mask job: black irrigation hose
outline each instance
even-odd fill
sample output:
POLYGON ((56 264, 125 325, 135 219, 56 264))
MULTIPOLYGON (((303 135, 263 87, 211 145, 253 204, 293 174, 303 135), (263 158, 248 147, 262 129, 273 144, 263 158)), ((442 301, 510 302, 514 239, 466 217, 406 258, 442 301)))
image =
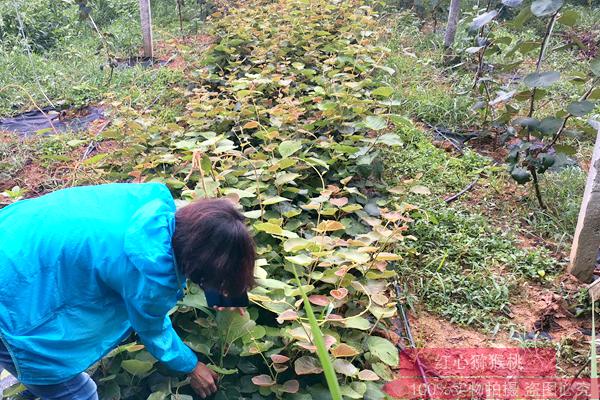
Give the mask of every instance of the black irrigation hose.
MULTIPOLYGON (((394 285, 398 302, 397 303, 397 307, 400 313, 403 325, 403 329, 409 341, 410 346, 412 349, 416 349, 416 345, 411 331, 410 324, 405 309, 404 304, 400 301, 402 294, 399 283, 396 281, 394 285)), ((422 379, 425 385, 426 391, 426 398, 431 400, 432 396, 430 392, 430 388, 427 376, 421 363, 418 355, 416 351, 414 352, 415 358, 415 363, 418 369, 422 379)))

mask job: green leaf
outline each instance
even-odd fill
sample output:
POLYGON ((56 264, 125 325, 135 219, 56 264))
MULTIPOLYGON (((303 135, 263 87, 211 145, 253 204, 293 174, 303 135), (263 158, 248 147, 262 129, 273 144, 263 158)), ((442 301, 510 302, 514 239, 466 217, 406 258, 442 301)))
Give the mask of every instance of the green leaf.
POLYGON ((23 392, 28 389, 25 386, 20 383, 17 383, 5 389, 2 393, 3 398, 9 398, 17 395, 23 392))
POLYGON ((249 333, 256 325, 255 321, 251 320, 248 313, 244 313, 244 315, 240 315, 239 313, 232 311, 226 311, 224 312, 218 312, 216 317, 217 329, 220 338, 224 344, 229 345, 249 333))
POLYGON ((579 13, 574 10, 570 9, 572 10, 567 10, 563 12, 561 12, 561 16, 557 19, 558 22, 562 24, 570 27, 576 25, 577 22, 579 18, 579 13))
POLYGON ((289 253, 294 253, 303 250, 307 249, 312 250, 318 250, 320 246, 315 243, 305 239, 301 238, 294 238, 288 240, 284 242, 283 246, 285 251, 289 253))
POLYGON ((575 147, 567 145, 561 145, 557 144, 553 146, 556 152, 558 153, 562 153, 568 155, 574 155, 577 153, 577 149, 575 147))
POLYGON ((381 130, 387 127, 387 123, 385 119, 381 117, 377 116, 368 116, 365 120, 365 126, 370 129, 373 130, 381 130))
POLYGON ((545 88, 550 86, 556 82, 560 79, 560 73, 556 71, 547 71, 549 72, 536 73, 532 73, 526 76, 523 81, 528 87, 532 88, 541 87, 545 88))
POLYGON ((287 140, 280 143, 278 148, 279 154, 280 154, 282 158, 286 158, 292 155, 302 148, 302 143, 298 140, 287 140))
POLYGON ((543 17, 552 15, 559 11, 563 4, 563 0, 535 0, 531 5, 531 11, 535 16, 539 17, 543 17))
POLYGON ((349 377, 354 377, 359 373, 359 369, 350 362, 344 359, 337 358, 333 361, 333 365, 336 372, 349 377))
POLYGON ((290 238, 296 238, 299 236, 293 232, 285 230, 278 225, 271 223, 258 223, 253 226, 258 231, 262 231, 273 235, 285 237, 290 238))
POLYGON ((304 254, 297 254, 299 255, 291 256, 286 256, 285 259, 291 263, 303 266, 308 266, 312 264, 313 262, 313 258, 308 256, 304 254))
POLYGON ((521 167, 516 167, 512 170, 511 175, 511 177, 519 184, 524 184, 530 181, 531 181, 532 177, 530 172, 526 169, 521 167))
POLYGON ((558 118, 552 117, 547 117, 540 121, 537 127, 540 131, 547 135, 551 135, 557 132, 560 128, 564 120, 558 118))
POLYGON ((207 308, 208 304, 206 300, 205 295, 203 291, 197 293, 187 293, 183 299, 181 300, 181 304, 185 306, 196 308, 207 308))
POLYGON ((153 393, 148 396, 147 400, 164 400, 170 394, 162 391, 158 391, 153 393))
POLYGON ((205 365, 213 371, 221 375, 233 375, 238 373, 238 369, 228 369, 217 366, 213 364, 210 363, 205 365))
POLYGON ((403 145, 403 143, 400 137, 397 133, 388 133, 383 135, 382 135, 378 138, 377 139, 377 143, 386 144, 384 145, 392 146, 396 146, 403 145))
POLYGON ((372 327, 371 326, 370 322, 365 318, 361 317, 351 317, 344 321, 344 326, 348 328, 363 330, 368 330, 372 327))
POLYGON ((122 368, 131 374, 135 376, 139 376, 147 374, 153 367, 153 363, 148 361, 132 360, 124 360, 121 364, 122 368))
POLYGON ((512 21, 511 24, 514 28, 522 28, 524 25, 533 15, 530 7, 524 7, 519 13, 512 21))
POLYGON ((190 396, 192 395, 180 394, 172 394, 171 396, 171 400, 194 400, 194 397, 190 396))
POLYGON ((590 68, 592 72, 595 76, 600 76, 600 55, 590 62, 590 68))
POLYGON ((371 92, 372 95, 381 97, 385 98, 389 98, 394 92, 394 89, 390 87, 379 87, 371 92))
POLYGON ((595 109, 595 104, 589 101, 585 100, 583 101, 579 101, 571 103, 567 108, 567 111, 571 114, 575 116, 580 117, 587 115, 595 109))
POLYGON ((100 386, 99 391, 99 397, 105 400, 120 400, 122 395, 121 394, 121 389, 119 385, 116 381, 112 381, 107 384, 100 386))
POLYGON ((297 178, 301 176, 300 174, 296 173, 281 173, 283 174, 278 174, 277 178, 275 180, 275 185, 277 186, 281 186, 285 184, 289 183, 293 181, 297 178))
POLYGON ((381 361, 386 364, 392 367, 397 367, 399 360, 399 354, 398 350, 395 345, 388 340, 380 337, 372 336, 367 339, 367 346, 372 355, 376 357, 381 361))
POLYGON ((202 336, 191 335, 186 338, 184 342, 193 350, 198 353, 206 355, 211 357, 211 346, 207 343, 206 338, 202 336))
POLYGON ((393 373, 389 367, 386 364, 379 362, 372 364, 372 368, 375 373, 383 380, 386 381, 390 381, 395 378, 394 377, 393 373))

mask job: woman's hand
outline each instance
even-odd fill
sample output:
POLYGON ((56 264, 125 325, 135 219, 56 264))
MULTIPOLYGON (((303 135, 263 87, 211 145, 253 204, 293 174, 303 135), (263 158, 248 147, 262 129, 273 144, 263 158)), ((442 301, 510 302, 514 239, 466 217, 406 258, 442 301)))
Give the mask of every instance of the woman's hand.
POLYGON ((208 397, 217 391, 216 380, 218 376, 215 372, 209 369, 204 363, 198 362, 195 368, 190 375, 190 383, 194 391, 203 399, 208 397))
POLYGON ((239 314, 243 316, 245 312, 245 308, 243 307, 221 307, 215 306, 214 309, 220 311, 235 311, 239 313, 239 314))

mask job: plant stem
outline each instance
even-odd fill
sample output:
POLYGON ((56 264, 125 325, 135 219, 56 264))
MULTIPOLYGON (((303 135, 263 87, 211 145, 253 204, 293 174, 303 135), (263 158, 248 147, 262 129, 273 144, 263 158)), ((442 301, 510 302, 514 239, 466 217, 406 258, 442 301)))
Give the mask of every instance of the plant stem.
MULTIPOLYGON (((554 14, 553 14, 547 26, 546 32, 544 37, 542 43, 536 64, 536 68, 535 72, 539 73, 541 66, 549 41, 549 39, 552 33, 558 13, 558 11, 554 14)), ((529 110, 528 117, 532 117, 535 110, 534 105, 537 88, 534 87, 531 94, 529 110)))
POLYGON ((535 191, 536 197, 541 208, 545 210, 547 209, 542 197, 538 179, 537 172, 534 166, 529 166, 528 168, 532 176, 533 180, 533 184, 535 191))

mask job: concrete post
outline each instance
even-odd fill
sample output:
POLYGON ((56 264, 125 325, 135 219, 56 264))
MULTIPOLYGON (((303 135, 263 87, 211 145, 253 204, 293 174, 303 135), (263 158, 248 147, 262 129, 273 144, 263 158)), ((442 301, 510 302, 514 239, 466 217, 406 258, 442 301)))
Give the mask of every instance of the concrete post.
POLYGON ((577 225, 570 257, 571 262, 568 271, 580 280, 586 282, 592 281, 593 273, 600 245, 600 175, 599 171, 600 167, 600 129, 598 129, 598 133, 591 162, 577 225))
POLYGON ((150 0, 139 0, 140 16, 141 25, 143 42, 144 53, 144 57, 153 58, 153 45, 152 22, 150 0))

